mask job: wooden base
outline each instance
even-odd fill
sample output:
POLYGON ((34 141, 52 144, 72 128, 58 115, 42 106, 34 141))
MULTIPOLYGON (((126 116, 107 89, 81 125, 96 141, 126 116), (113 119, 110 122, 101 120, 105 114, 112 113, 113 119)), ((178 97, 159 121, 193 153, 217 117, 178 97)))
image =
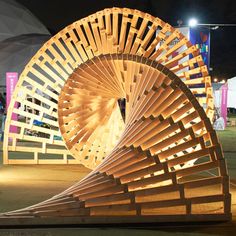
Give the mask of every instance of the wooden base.
POLYGON ((167 215, 145 216, 139 216, 117 217, 112 216, 100 217, 93 216, 91 217, 57 217, 35 218, 13 218, 15 217, 7 218, 0 218, 0 227, 16 226, 20 227, 29 226, 29 227, 34 226, 59 226, 74 225, 78 226, 83 225, 89 225, 104 224, 102 225, 120 224, 124 225, 128 224, 163 223, 174 222, 178 223, 209 222, 216 222, 220 221, 222 222, 231 220, 232 216, 231 214, 222 214, 214 215, 216 214, 199 215, 167 215))

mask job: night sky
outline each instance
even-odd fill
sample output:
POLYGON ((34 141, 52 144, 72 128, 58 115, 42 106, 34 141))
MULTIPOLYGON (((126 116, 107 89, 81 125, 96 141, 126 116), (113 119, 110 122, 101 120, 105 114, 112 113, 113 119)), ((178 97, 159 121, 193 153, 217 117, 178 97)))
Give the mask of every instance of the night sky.
MULTIPOLYGON (((57 33, 61 29, 79 19, 100 10, 109 7, 123 7, 134 8, 151 14, 158 17, 174 26, 178 25, 176 20, 181 19, 186 25, 189 18, 194 17, 198 18, 199 23, 236 23, 236 0, 150 0, 56 0, 16 0, 20 3, 28 8, 32 13, 38 17, 41 21, 49 30, 53 34, 57 33)), ((216 30, 211 30, 211 67, 214 70, 210 72, 212 76, 220 79, 227 79, 236 76, 236 26, 234 27, 221 27, 216 30)))

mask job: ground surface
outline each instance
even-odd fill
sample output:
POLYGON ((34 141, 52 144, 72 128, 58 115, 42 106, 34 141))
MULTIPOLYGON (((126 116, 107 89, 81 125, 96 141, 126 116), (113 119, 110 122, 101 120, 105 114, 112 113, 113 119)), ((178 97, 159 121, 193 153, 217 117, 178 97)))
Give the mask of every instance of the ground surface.
MULTIPOLYGON (((156 235, 160 236, 165 235, 203 235, 236 235, 236 127, 231 127, 224 131, 217 132, 221 141, 228 166, 229 173, 231 180, 232 206, 233 222, 209 224, 173 224, 151 225, 138 225, 126 227, 82 227, 78 228, 22 229, 0 229, 0 235, 9 236, 34 236, 38 235, 42 236, 61 235, 94 235, 98 236, 103 235, 133 235, 138 236, 145 235, 156 235)), ((15 165, 3 166, 1 163, 0 168, 0 212, 8 211, 28 206, 46 199, 62 191, 87 174, 90 171, 81 165, 22 165, 15 165)), ((0 159, 2 160, 2 153, 0 150, 0 159)))

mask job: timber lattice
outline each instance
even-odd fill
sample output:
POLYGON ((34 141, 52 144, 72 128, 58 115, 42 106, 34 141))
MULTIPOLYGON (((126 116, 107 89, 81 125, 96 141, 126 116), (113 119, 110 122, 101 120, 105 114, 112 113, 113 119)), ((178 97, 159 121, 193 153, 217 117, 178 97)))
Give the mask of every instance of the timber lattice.
POLYGON ((211 125, 212 113, 212 95, 210 78, 197 49, 177 30, 159 19, 136 10, 112 8, 101 11, 74 23, 63 30, 46 43, 30 62, 21 76, 11 103, 7 119, 6 130, 12 125, 18 126, 19 130, 17 135, 6 131, 4 144, 5 163, 81 163, 93 170, 89 175, 65 191, 41 203, 19 210, 1 214, 0 222, 6 225, 9 219, 16 224, 31 222, 43 224, 48 222, 107 223, 213 220, 228 220, 231 216, 230 210, 231 206, 227 169, 216 134, 211 125), (34 151, 34 158, 29 160, 9 160, 7 151, 34 151), (64 158, 56 160, 38 159, 39 153, 62 153, 64 158), (123 121, 118 104, 118 99, 126 99, 125 122, 123 121), (39 147, 26 147, 17 145, 19 140, 31 141, 40 145, 39 147), (34 137, 26 134, 25 130, 32 130, 44 133, 43 137, 34 137), (50 125, 50 127, 39 127, 34 124, 35 119, 50 125), (11 120, 12 112, 22 116, 23 120, 15 121, 11 120), (14 106, 17 102, 30 109, 22 110, 14 106), (184 47, 181 54, 173 54, 184 47), (55 136, 62 136, 62 140, 55 140, 55 136), (208 173, 213 171, 215 175, 209 177, 208 173), (74 159, 67 158, 70 153, 74 159), (205 87, 196 88, 199 84, 205 87))

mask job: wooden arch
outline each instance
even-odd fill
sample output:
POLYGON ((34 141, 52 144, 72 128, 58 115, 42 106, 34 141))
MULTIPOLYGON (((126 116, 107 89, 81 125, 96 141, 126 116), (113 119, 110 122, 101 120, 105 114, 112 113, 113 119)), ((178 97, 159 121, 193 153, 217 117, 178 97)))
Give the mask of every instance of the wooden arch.
MULTIPOLYGON (((211 82, 209 75, 197 48, 188 41, 179 31, 160 19, 139 11, 130 9, 111 8, 100 11, 76 22, 66 27, 47 42, 30 61, 21 75, 8 110, 8 114, 5 127, 4 150, 4 164, 63 164, 90 163, 90 169, 97 165, 94 161, 90 162, 87 160, 103 158, 109 153, 118 141, 124 127, 118 108, 115 117, 111 118, 108 127, 101 127, 103 135, 98 137, 90 136, 94 148, 87 147, 83 150, 90 150, 90 152, 81 151, 80 157, 71 156, 62 139, 58 121, 58 103, 59 95, 67 79, 71 76, 78 66, 95 57, 100 55, 117 53, 122 54, 137 55, 157 61, 169 69, 182 79, 185 83, 196 96, 201 105, 204 106, 208 117, 212 120, 213 114, 213 104, 211 82), (16 151, 26 152, 25 159, 16 158, 12 158, 11 154, 16 151), (10 131, 10 126, 17 126, 18 130, 17 134, 10 131), (13 113, 17 114, 20 120, 16 121, 11 119, 13 113), (104 145, 98 154, 95 145, 104 145), (106 143, 107 139, 112 140, 108 147, 106 143)), ((87 143, 89 147, 89 139, 87 143)))
POLYGON ((211 125, 212 111, 212 95, 210 78, 197 49, 177 30, 159 19, 136 10, 113 8, 98 12, 67 27, 47 42, 29 63, 21 76, 8 111, 4 144, 4 163, 81 163, 93 170, 89 175, 65 191, 41 203, 19 210, 1 214, 0 223, 5 224, 108 223, 151 222, 169 221, 228 220, 231 216, 230 210, 231 204, 229 189, 229 180, 226 166, 216 134, 211 125), (19 151, 34 152, 33 159, 13 160, 8 158, 8 151, 19 151), (124 123, 116 100, 121 98, 126 99, 126 114, 124 123), (48 159, 40 157, 41 153, 48 154, 63 153, 62 159, 48 159), (10 120, 13 112, 21 116, 18 121, 10 120), (11 125, 18 126, 18 134, 9 131, 11 125), (40 127, 35 124, 35 119, 47 125, 40 127), (42 135, 36 136, 28 135, 34 130, 42 135), (29 141, 26 146, 19 141, 29 141), (55 137, 63 138, 57 141, 55 137))
POLYGON ((228 176, 220 145, 211 124, 204 111, 194 96, 184 83, 172 72, 163 65, 140 56, 115 54, 96 57, 81 65, 67 81, 61 92, 59 102, 59 122, 66 145, 71 148, 74 155, 80 155, 81 144, 79 140, 84 127, 89 135, 96 131, 95 126, 108 123, 112 113, 116 113, 115 100, 124 96, 127 101, 127 114, 124 130, 118 143, 110 153, 90 174, 70 188, 46 201, 21 210, 6 213, 1 216, 3 221, 10 217, 15 222, 48 223, 48 218, 60 223, 65 223, 64 217, 68 217, 66 222, 89 223, 120 223, 137 222, 215 220, 225 220, 230 218, 230 200, 228 176), (87 116, 81 119, 76 116, 75 107, 82 113, 86 111, 87 116), (209 176, 207 172, 215 170, 215 177, 209 176), (71 122, 75 123, 72 130, 70 126, 71 122), (88 98, 84 100, 85 93, 88 98), (102 111, 103 115, 98 114, 102 111), (94 112, 97 116, 93 117, 94 112))

